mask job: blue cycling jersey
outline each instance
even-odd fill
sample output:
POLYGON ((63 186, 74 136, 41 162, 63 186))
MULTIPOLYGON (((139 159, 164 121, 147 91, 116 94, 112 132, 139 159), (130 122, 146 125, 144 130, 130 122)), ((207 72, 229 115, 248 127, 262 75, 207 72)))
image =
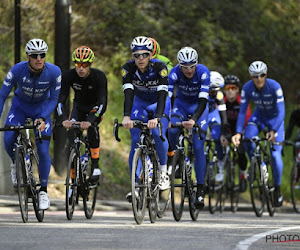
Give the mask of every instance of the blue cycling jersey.
POLYGON ((169 95, 171 98, 173 93, 175 85, 177 87, 176 98, 183 100, 190 103, 198 103, 199 98, 203 98, 208 99, 210 80, 210 74, 209 69, 205 66, 201 64, 196 64, 196 71, 194 75, 191 79, 186 78, 180 68, 180 66, 178 63, 171 71, 169 77, 169 95))
POLYGON ((39 76, 34 76, 32 75, 27 61, 23 61, 13 66, 7 75, 3 83, 3 85, 0 91, 0 117, 3 110, 3 106, 5 101, 13 87, 16 86, 15 95, 19 97, 23 101, 27 103, 37 103, 37 105, 47 100, 46 105, 39 107, 42 110, 41 117, 45 118, 49 117, 55 108, 57 103, 60 90, 61 86, 61 70, 57 66, 50 63, 45 63, 45 66, 42 72, 39 76))
POLYGON ((264 86, 261 91, 256 88, 252 80, 248 81, 244 86, 241 93, 241 101, 240 110, 237 122, 236 133, 242 133, 244 125, 246 114, 247 106, 251 98, 256 106, 255 111, 259 119, 266 123, 269 129, 272 130, 277 131, 281 125, 284 120, 285 112, 284 98, 282 89, 279 83, 272 79, 267 78, 264 86))

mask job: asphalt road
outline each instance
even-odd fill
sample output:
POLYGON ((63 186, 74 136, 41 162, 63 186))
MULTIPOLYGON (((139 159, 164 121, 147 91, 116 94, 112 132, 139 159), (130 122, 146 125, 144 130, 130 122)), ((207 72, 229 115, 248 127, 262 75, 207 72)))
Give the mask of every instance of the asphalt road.
POLYGON ((172 212, 168 211, 163 219, 159 219, 152 225, 147 214, 142 225, 136 225, 129 205, 125 202, 105 202, 97 204, 97 208, 92 219, 86 220, 81 206, 77 206, 73 219, 68 221, 65 214, 63 200, 53 200, 51 209, 45 212, 44 222, 38 223, 32 210, 27 224, 23 223, 20 214, 15 197, 6 197, 0 196, 0 249, 119 249, 239 249, 300 249, 300 215, 288 210, 279 210, 272 218, 265 212, 261 218, 257 218, 251 210, 244 208, 234 214, 228 210, 221 214, 217 212, 212 215, 206 210, 202 211, 197 221, 192 222, 188 210, 184 211, 183 218, 177 223, 173 218, 172 212))

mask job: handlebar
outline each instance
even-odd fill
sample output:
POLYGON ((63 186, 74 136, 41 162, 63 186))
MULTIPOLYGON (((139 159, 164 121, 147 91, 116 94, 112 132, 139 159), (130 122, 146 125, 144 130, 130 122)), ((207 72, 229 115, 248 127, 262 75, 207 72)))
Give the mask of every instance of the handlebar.
MULTIPOLYGON (((113 134, 115 138, 119 143, 121 140, 118 135, 119 127, 123 127, 123 124, 118 122, 118 121, 117 117, 114 121, 114 123, 113 134)), ((143 129, 144 128, 149 129, 148 126, 148 124, 142 121, 138 120, 133 120, 133 126, 136 127, 143 129)), ((159 135, 162 141, 165 141, 165 138, 163 137, 162 128, 162 124, 159 118, 158 123, 158 125, 157 126, 159 131, 159 135)))
MULTIPOLYGON (((201 140, 203 140, 202 134, 206 135, 206 131, 202 130, 200 126, 198 125, 200 124, 195 123, 193 127, 194 128, 196 129, 198 137, 201 140)), ((181 123, 183 122, 176 122, 175 124, 171 124, 171 128, 178 128, 183 129, 185 128, 183 124, 181 123)))

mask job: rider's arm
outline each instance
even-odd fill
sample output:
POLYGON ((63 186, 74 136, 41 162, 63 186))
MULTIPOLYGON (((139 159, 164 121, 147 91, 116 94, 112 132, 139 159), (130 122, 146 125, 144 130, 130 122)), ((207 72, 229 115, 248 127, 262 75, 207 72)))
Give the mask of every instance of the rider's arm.
POLYGON ((168 72, 165 64, 160 62, 155 64, 155 70, 157 73, 158 80, 159 84, 157 88, 158 95, 157 98, 157 107, 156 111, 155 118, 161 118, 164 112, 165 106, 166 98, 168 94, 168 72))
POLYGON ((45 118, 50 117, 51 113, 54 111, 58 101, 59 95, 61 88, 61 72, 60 68, 55 65, 52 65, 52 63, 49 69, 51 77, 50 82, 50 95, 47 101, 48 101, 46 106, 45 104, 42 110, 41 117, 42 118, 47 119, 45 118))
POLYGON ((272 122, 270 130, 273 130, 274 132, 278 131, 278 130, 282 123, 285 117, 285 106, 283 92, 279 83, 276 84, 278 84, 275 90, 274 91, 274 100, 275 100, 278 112, 277 116, 276 117, 272 122))
POLYGON ((96 118, 96 117, 100 117, 105 113, 107 106, 107 98, 108 94, 107 87, 107 80, 106 76, 103 71, 97 70, 96 69, 95 80, 97 86, 96 89, 97 101, 95 106, 96 112, 95 120, 96 118))
POLYGON ((8 73, 3 83, 2 87, 0 91, 0 118, 3 110, 4 103, 16 82, 17 67, 19 66, 14 66, 8 73))
POLYGON ((246 113, 250 97, 248 96, 247 91, 245 91, 247 87, 249 82, 245 84, 242 90, 241 95, 242 99, 241 100, 240 109, 237 121, 236 128, 236 133, 237 133, 241 134, 244 128, 245 119, 246 117, 246 113))
POLYGON ((131 116, 131 112, 133 104, 134 92, 134 86, 132 83, 132 78, 129 67, 127 64, 125 64, 122 69, 123 86, 124 98, 124 116, 131 116))
POLYGON ((57 108, 57 112, 59 116, 62 116, 62 120, 67 120, 68 118, 68 117, 65 110, 66 102, 69 96, 71 84, 71 80, 72 70, 65 71, 62 75, 61 90, 59 96, 57 108))

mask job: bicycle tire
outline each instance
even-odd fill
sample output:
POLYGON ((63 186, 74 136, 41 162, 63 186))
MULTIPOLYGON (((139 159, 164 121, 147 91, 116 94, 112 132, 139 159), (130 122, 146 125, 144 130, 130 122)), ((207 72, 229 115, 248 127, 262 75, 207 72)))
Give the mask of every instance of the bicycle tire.
MULTIPOLYGON (((44 217, 44 210, 40 210, 39 207, 39 192, 35 177, 32 174, 31 184, 31 188, 33 207, 34 207, 35 215, 38 221, 41 222, 43 221, 44 217)), ((39 185, 40 183, 40 179, 39 170, 38 165, 39 167, 39 162, 38 157, 35 152, 34 153, 30 155, 30 160, 32 169, 32 173, 36 168, 38 175, 37 179, 39 180, 39 185)))
POLYGON ((72 220, 73 215, 77 198, 77 185, 76 181, 77 177, 77 170, 79 162, 78 156, 75 149, 73 148, 70 153, 69 157, 67 173, 66 182, 66 192, 65 201, 66 209, 66 213, 68 220, 72 220))
POLYGON ((241 173, 240 172, 240 168, 237 161, 236 162, 234 158, 233 160, 230 161, 230 175, 229 173, 230 179, 230 194, 231 210, 234 214, 238 209, 239 200, 240 188, 240 177, 241 173))
MULTIPOLYGON (((198 217, 200 211, 201 210, 195 207, 195 203, 197 196, 196 198, 196 194, 197 192, 195 187, 194 189, 193 187, 192 192, 189 196, 189 210, 191 218, 194 221, 196 221, 198 217)), ((193 186, 193 183, 192 184, 193 186)))
POLYGON ((135 151, 133 158, 132 169, 131 183, 132 201, 132 208, 134 216, 134 218, 137 224, 141 224, 143 222, 145 214, 147 197, 147 189, 148 173, 148 169, 146 169, 146 157, 141 148, 137 148, 135 151), (136 190, 138 194, 138 196, 136 196, 136 195, 136 190))
POLYGON ((260 161, 259 163, 256 157, 252 157, 250 165, 249 173, 250 185, 250 193, 252 206, 255 213, 257 217, 261 217, 263 213, 264 209, 265 201, 264 192, 264 188, 263 184, 261 180, 261 174, 260 161))
POLYGON ((217 209, 218 205, 220 201, 220 194, 222 186, 223 185, 215 181, 215 176, 217 172, 217 162, 209 162, 208 160, 207 165, 208 171, 208 179, 209 197, 209 210, 211 214, 214 214, 217 209))
MULTIPOLYGON (((157 215, 160 219, 161 218, 165 215, 165 213, 168 209, 170 204, 171 196, 171 187, 167 188, 169 189, 163 190, 159 190, 157 196, 157 215)), ((155 159, 158 159, 157 153, 155 151, 156 156, 155 159)))
POLYGON ((17 190, 20 210, 23 222, 26 223, 28 220, 28 189, 27 176, 25 168, 25 157, 24 150, 19 147, 16 147, 15 152, 16 173, 17 183, 17 190))
POLYGON ((271 166, 270 163, 267 165, 268 173, 268 178, 267 185, 263 186, 265 187, 265 196, 267 207, 268 212, 271 217, 274 216, 275 211, 275 207, 274 192, 275 188, 273 183, 273 179, 271 166))
POLYGON ((155 223, 156 222, 158 209, 157 210, 158 204, 158 190, 153 190, 150 187, 149 192, 151 192, 151 195, 149 194, 147 199, 148 207, 149 216, 151 223, 155 223))
POLYGON ((300 177, 300 168, 299 164, 295 161, 294 161, 291 172, 290 181, 291 195, 291 199, 293 206, 293 208, 296 213, 300 213, 300 177))
MULTIPOLYGON (((82 179, 83 181, 82 186, 85 187, 84 194, 82 197, 83 199, 83 207, 85 216, 87 219, 91 219, 93 216, 95 210, 97 198, 98 188, 98 181, 96 182, 90 182, 88 176, 85 174, 83 174, 83 178, 82 179)), ((89 170, 88 168, 89 175, 90 177, 93 173, 92 172, 90 161, 89 166, 90 164, 89 170)))
POLYGON ((174 218, 176 221, 180 221, 183 211, 184 207, 185 189, 186 184, 185 175, 185 169, 184 165, 185 159, 184 161, 183 156, 181 150, 176 150, 173 159, 172 167, 171 184, 171 196, 172 210, 174 218), (177 169, 177 174, 176 171, 176 167, 177 169))

